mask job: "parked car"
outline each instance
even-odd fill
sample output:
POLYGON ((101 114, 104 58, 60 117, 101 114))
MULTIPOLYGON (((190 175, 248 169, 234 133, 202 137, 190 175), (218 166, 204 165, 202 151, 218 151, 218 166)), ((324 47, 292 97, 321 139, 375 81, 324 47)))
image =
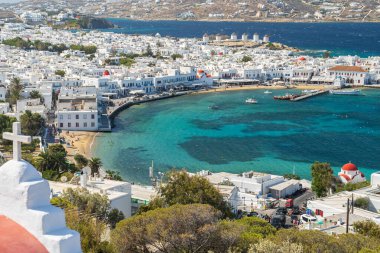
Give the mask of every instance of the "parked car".
POLYGON ((283 214, 279 215, 275 214, 277 215, 273 215, 271 219, 271 225, 278 229, 278 228, 282 228, 285 227, 286 221, 286 216, 283 214))
POLYGON ((279 207, 278 209, 277 207, 275 214, 278 215, 286 215, 288 213, 287 208, 283 207, 279 207))

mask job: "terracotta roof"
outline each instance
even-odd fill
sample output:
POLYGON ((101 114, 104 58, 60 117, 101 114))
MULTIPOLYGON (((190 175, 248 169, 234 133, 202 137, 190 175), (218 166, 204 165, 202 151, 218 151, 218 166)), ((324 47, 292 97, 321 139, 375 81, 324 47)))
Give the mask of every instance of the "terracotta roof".
POLYGON ((19 252, 28 253, 49 253, 40 241, 39 241, 31 234, 24 228, 12 220, 6 217, 7 216, 0 215, 0 252, 5 253, 21 253, 19 252))
POLYGON ((329 71, 340 71, 357 72, 368 72, 366 71, 362 68, 357 66, 336 66, 331 68, 330 67, 329 71))
POLYGON ((348 163, 344 165, 343 164, 342 170, 349 171, 357 171, 358 169, 356 165, 352 163, 348 163))

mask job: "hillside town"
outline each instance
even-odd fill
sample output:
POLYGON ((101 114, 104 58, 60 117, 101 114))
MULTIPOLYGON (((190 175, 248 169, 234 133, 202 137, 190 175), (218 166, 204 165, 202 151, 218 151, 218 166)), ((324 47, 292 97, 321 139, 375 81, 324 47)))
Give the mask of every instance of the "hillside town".
POLYGON ((374 0, 368 1, 343 1, 339 0, 329 1, 317 0, 295 1, 280 0, 240 1, 229 1, 230 4, 226 5, 221 0, 183 1, 180 2, 171 0, 147 0, 143 1, 131 0, 95 0, 61 1, 32 0, 34 1, 24 1, 19 3, 4 5, 2 16, 7 17, 20 18, 24 20, 35 21, 51 21, 56 14, 60 19, 66 18, 71 15, 74 11, 84 15, 94 15, 100 17, 110 17, 152 20, 200 20, 219 21, 223 20, 238 21, 296 21, 300 22, 321 21, 379 21, 380 15, 380 6, 378 2, 374 0))
MULTIPOLYGON (((357 56, 315 57, 304 55, 302 51, 272 41, 268 34, 204 34, 202 38, 178 38, 142 35, 129 35, 96 31, 72 31, 56 29, 46 25, 33 25, 22 23, 4 23, 1 29, 0 38, 0 116, 8 116, 22 122, 23 115, 30 113, 43 119, 44 124, 37 140, 39 149, 49 155, 52 145, 57 153, 67 153, 54 145, 63 144, 69 151, 77 137, 70 137, 73 131, 100 132, 112 132, 112 120, 118 112, 131 105, 195 93, 250 88, 276 89, 297 88, 305 89, 307 94, 315 94, 319 91, 342 90, 346 87, 357 88, 380 88, 380 57, 361 58, 357 56), (21 87, 18 94, 14 95, 17 84, 21 87)), ((380 225, 380 172, 365 176, 355 164, 349 162, 343 165, 339 174, 330 176, 337 179, 335 193, 329 185, 321 195, 314 189, 311 182, 292 175, 274 175, 250 171, 240 174, 204 171, 196 173, 186 173, 183 177, 207 179, 208 183, 217 189, 233 214, 240 218, 256 216, 277 228, 296 227, 301 230, 319 230, 331 235, 355 232, 353 223, 370 220, 380 225), (349 191, 344 186, 361 183, 362 188, 349 191), (366 205, 355 204, 365 199, 366 205)), ((70 188, 83 190, 106 197, 110 208, 117 209, 122 217, 129 218, 155 199, 161 191, 162 177, 156 177, 152 167, 148 173, 152 181, 152 186, 144 186, 114 179, 98 167, 95 173, 92 166, 83 166, 69 179, 61 173, 55 181, 51 176, 47 185, 34 166, 21 159, 21 143, 32 143, 32 138, 21 134, 20 123, 13 121, 11 131, 4 132, 3 139, 12 142, 13 149, 5 150, 1 157, 9 161, 0 167, 0 203, 10 203, 0 206, 0 220, 4 215, 21 224, 40 241, 48 252, 81 252, 79 244, 79 234, 65 227, 63 211, 51 206, 48 199, 64 195, 70 188), (13 213, 13 206, 22 206, 22 214, 29 215, 30 220, 13 213), (12 202, 11 195, 18 201, 12 202)), ((29 23, 38 22, 46 16, 33 13, 25 13, 20 16, 29 23)), ((44 168, 45 163, 35 163, 44 168)), ((144 252, 166 252, 160 250, 144 252)))

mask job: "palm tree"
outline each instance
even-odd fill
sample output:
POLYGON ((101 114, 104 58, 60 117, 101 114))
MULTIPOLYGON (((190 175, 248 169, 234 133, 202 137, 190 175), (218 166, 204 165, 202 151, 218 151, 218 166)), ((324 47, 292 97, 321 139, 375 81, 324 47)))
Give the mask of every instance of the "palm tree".
POLYGON ((10 84, 9 101, 11 105, 16 104, 17 100, 20 99, 21 95, 21 92, 24 87, 21 83, 20 79, 15 77, 11 80, 10 84))
POLYGON ((88 162, 88 164, 91 169, 91 175, 94 176, 96 172, 98 175, 99 173, 99 169, 102 165, 102 162, 100 158, 94 157, 95 158, 91 158, 88 162))

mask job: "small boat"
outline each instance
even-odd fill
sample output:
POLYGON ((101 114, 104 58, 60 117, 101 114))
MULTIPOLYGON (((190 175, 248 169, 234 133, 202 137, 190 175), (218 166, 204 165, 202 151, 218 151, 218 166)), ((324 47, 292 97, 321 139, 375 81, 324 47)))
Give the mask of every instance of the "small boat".
POLYGON ((257 104, 258 102, 256 99, 252 98, 247 98, 245 101, 245 103, 250 104, 257 104))
POLYGON ((212 110, 216 110, 220 108, 216 105, 212 105, 212 106, 207 107, 212 110))
POLYGON ((267 90, 263 93, 266 94, 271 94, 272 92, 268 90, 267 90))
POLYGON ((302 93, 305 94, 310 94, 318 92, 318 90, 303 90, 302 93))
POLYGON ((360 95, 360 92, 362 92, 358 89, 346 89, 342 90, 330 90, 330 94, 337 95, 360 95))

